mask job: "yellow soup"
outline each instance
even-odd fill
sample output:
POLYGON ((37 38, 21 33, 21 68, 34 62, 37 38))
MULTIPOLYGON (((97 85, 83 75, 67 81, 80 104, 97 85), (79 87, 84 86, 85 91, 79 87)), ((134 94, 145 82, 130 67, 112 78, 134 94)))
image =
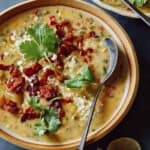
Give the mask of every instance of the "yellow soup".
MULTIPOLYGON (((103 2, 110 5, 118 8, 121 9, 129 11, 130 11, 132 10, 128 8, 120 1, 122 0, 100 0, 103 2)), ((142 4, 144 5, 139 7, 138 5, 138 10, 139 8, 142 12, 146 13, 150 13, 150 0, 146 0, 148 1, 144 4, 142 4)), ((140 3, 139 5, 141 5, 140 3)))
MULTIPOLYGON (((0 26, 0 115, 0 127, 14 133, 19 136, 35 142, 48 143, 58 143, 69 142, 78 139, 82 134, 89 111, 91 103, 99 83, 106 74, 109 63, 109 55, 107 47, 104 43, 103 38, 112 36, 109 33, 97 19, 83 12, 72 8, 61 6, 54 7, 44 7, 32 10, 16 16, 0 26)), ((103 89, 96 106, 90 132, 95 132, 107 122, 117 108, 124 95, 128 77, 128 64, 122 53, 120 53, 117 68, 112 78, 107 83, 103 89)))

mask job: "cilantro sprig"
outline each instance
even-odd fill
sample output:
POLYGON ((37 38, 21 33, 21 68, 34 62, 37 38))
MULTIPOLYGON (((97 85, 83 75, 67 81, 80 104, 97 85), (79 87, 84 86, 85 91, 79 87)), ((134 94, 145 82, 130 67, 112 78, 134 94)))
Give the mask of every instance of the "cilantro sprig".
POLYGON ((92 73, 87 65, 86 65, 82 67, 79 74, 75 77, 71 79, 67 80, 65 80, 65 85, 69 88, 80 88, 91 83, 92 81, 93 83, 94 77, 93 79, 93 74, 92 73))
POLYGON ((31 98, 27 100, 28 104, 34 108, 34 109, 38 111, 42 111, 41 104, 40 106, 39 99, 36 97, 31 97, 31 98))
POLYGON ((26 58, 27 59, 31 60, 35 60, 39 59, 44 56, 48 55, 50 53, 56 53, 59 40, 54 31, 54 30, 47 25, 42 23, 37 23, 37 24, 29 28, 28 27, 27 33, 31 36, 31 40, 26 40, 26 41, 21 43, 20 46, 20 50, 24 55, 26 58))
POLYGON ((40 120, 39 122, 35 124, 35 134, 39 135, 43 135, 47 132, 52 133, 52 134, 56 132, 59 128, 61 123, 58 112, 53 107, 49 108, 50 107, 42 108, 39 102, 39 99, 36 97, 32 97, 27 101, 29 105, 33 107, 35 110, 40 112, 41 114, 40 120))
POLYGON ((39 123, 35 124, 35 133, 38 135, 43 135, 47 132, 52 133, 52 134, 56 132, 60 126, 61 123, 60 120, 58 113, 54 108, 49 108, 45 109, 42 115, 42 117, 39 123))

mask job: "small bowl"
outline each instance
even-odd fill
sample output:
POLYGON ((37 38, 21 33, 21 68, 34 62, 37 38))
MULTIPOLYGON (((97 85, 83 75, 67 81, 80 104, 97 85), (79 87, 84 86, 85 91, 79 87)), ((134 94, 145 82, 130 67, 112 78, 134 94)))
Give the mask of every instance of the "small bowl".
MULTIPOLYGON (((113 6, 105 3, 100 0, 92 0, 93 2, 100 6, 100 7, 113 12, 118 14, 124 16, 131 18, 139 18, 139 16, 138 16, 133 12, 130 10, 131 11, 124 9, 124 10, 118 7, 113 6)), ((150 13, 146 12, 148 13, 145 13, 145 15, 150 16, 150 13)))
MULTIPOLYGON (((88 13, 98 18, 101 22, 109 31, 112 36, 118 45, 119 49, 123 51, 125 55, 129 65, 129 83, 124 100, 121 101, 118 107, 107 122, 99 129, 95 132, 89 135, 87 139, 87 143, 90 143, 100 139, 110 132, 110 131, 118 125, 125 116, 131 107, 134 101, 138 87, 139 79, 139 71, 137 59, 133 44, 132 43, 129 37, 122 27, 120 26, 118 22, 104 11, 92 5, 82 1, 76 0, 31 0, 16 5, 0 13, 0 24, 4 23, 4 22, 18 14, 31 9, 38 7, 56 5, 54 6, 61 5, 68 6, 70 7, 79 9, 88 13)), ((22 138, 20 138, 9 132, 0 129, 0 137, 1 137, 5 139, 14 144, 18 145, 27 149, 45 150, 49 149, 50 150, 56 150, 75 149, 79 145, 80 139, 73 141, 69 143, 58 145, 53 145, 33 143, 22 138)))

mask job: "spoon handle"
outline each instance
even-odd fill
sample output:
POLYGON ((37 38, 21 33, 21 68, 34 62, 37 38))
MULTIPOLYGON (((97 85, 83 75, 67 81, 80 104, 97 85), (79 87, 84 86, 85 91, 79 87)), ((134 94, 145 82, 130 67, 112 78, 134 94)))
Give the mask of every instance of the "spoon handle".
POLYGON ((133 5, 127 0, 122 0, 125 5, 126 5, 140 17, 149 27, 150 25, 150 18, 140 11, 133 5))
POLYGON ((96 94, 93 100, 91 105, 89 114, 87 119, 86 126, 83 133, 80 144, 79 149, 79 150, 83 150, 84 148, 87 136, 90 126, 92 119, 93 114, 95 109, 95 107, 99 94, 100 93, 103 86, 103 82, 102 84, 100 84, 96 92, 96 94))

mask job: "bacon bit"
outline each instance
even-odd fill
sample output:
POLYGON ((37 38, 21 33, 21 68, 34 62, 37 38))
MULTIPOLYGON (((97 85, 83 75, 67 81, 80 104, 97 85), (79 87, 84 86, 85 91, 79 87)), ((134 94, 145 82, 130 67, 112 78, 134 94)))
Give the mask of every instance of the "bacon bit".
POLYGON ((49 19, 50 19, 50 23, 48 24, 52 25, 52 26, 57 24, 56 19, 56 17, 54 16, 50 16, 49 19))
POLYGON ((71 23, 68 21, 66 20, 64 21, 60 24, 63 28, 64 30, 66 27, 67 32, 71 33, 73 30, 71 23))
POLYGON ((57 23, 56 18, 55 16, 50 16, 49 19, 50 20, 49 25, 57 27, 56 28, 56 34, 57 34, 59 38, 61 38, 65 37, 65 35, 69 33, 69 34, 72 33, 72 29, 73 30, 70 22, 65 20, 66 21, 60 22, 62 23, 57 23))
POLYGON ((2 108, 6 100, 5 101, 5 97, 1 97, 0 100, 0 108, 2 108))
POLYGON ((54 74, 54 71, 50 69, 47 69, 42 76, 40 81, 40 85, 44 85, 48 83, 47 82, 49 76, 54 74))
POLYGON ((11 100, 6 100, 4 97, 0 99, 1 105, 0 103, 0 107, 4 110, 14 114, 18 114, 20 109, 19 108, 17 105, 17 103, 11 100))
POLYGON ((86 58, 84 58, 84 62, 87 63, 88 63, 88 59, 86 58))
POLYGON ((27 91, 28 91, 30 96, 36 96, 38 94, 40 82, 37 76, 36 76, 32 79, 31 84, 30 83, 27 87, 27 91))
POLYGON ((66 44, 62 43, 64 44, 61 44, 59 49, 58 50, 58 55, 62 55, 66 57, 72 52, 70 46, 66 44))
POLYGON ((63 38, 65 35, 65 33, 60 25, 56 25, 56 30, 57 28, 56 33, 57 34, 59 38, 63 38))
POLYGON ((48 100, 57 96, 58 91, 58 87, 57 86, 53 86, 49 84, 50 85, 45 85, 40 87, 40 91, 41 97, 42 97, 48 100))
POLYGON ((72 103, 73 102, 71 98, 69 97, 65 98, 64 98, 57 100, 53 101, 50 105, 50 107, 52 107, 56 108, 60 116, 60 117, 64 117, 65 116, 65 112, 63 108, 63 103, 72 103))
POLYGON ((56 65, 57 69, 62 70, 64 67, 63 57, 59 55, 57 55, 56 65))
POLYGON ((95 38, 96 37, 96 33, 93 31, 92 31, 88 33, 88 37, 90 38, 94 37, 95 38))
POLYGON ((65 112, 62 106, 61 100, 56 100, 52 102, 49 107, 53 107, 56 108, 59 114, 59 115, 61 118, 65 116, 65 112))
POLYGON ((27 108, 21 118, 21 122, 26 122, 24 121, 35 119, 40 117, 40 113, 36 111, 31 107, 30 107, 28 108, 27 108))
POLYGON ((63 75, 60 74, 62 73, 60 73, 56 71, 55 70, 54 75, 58 81, 59 80, 61 82, 63 82, 65 79, 63 75))
POLYGON ((17 77, 13 78, 12 77, 9 81, 8 79, 7 85, 8 91, 14 92, 17 93, 22 93, 23 91, 23 90, 25 83, 25 79, 22 77, 17 77))
POLYGON ((16 66, 12 65, 11 65, 9 69, 10 73, 12 77, 19 77, 21 74, 19 70, 16 66))
POLYGON ((4 58, 4 54, 0 54, 0 60, 3 60, 4 58))
POLYGON ((10 66, 11 65, 8 65, 0 64, 0 70, 7 71, 9 70, 10 66))
POLYGON ((46 85, 47 83, 48 77, 50 76, 54 77, 61 82, 64 81, 65 78, 61 75, 62 74, 57 71, 51 70, 52 69, 47 69, 43 75, 42 76, 40 81, 40 85, 46 85))
POLYGON ((78 43, 77 44, 77 47, 81 49, 83 48, 84 35, 83 37, 83 35, 79 35, 81 36, 74 37, 74 42, 78 43))
POLYGON ((30 67, 24 69, 23 71, 25 75, 29 77, 33 75, 34 74, 38 73, 40 69, 41 71, 42 67, 39 63, 36 63, 34 64, 30 67))
POLYGON ((65 97, 67 98, 62 98, 61 101, 63 103, 72 103, 73 101, 71 97, 65 97))
POLYGON ((87 51, 81 50, 80 50, 79 54, 80 52, 80 56, 86 56, 87 55, 87 51))
POLYGON ((38 86, 34 86, 28 85, 27 87, 27 91, 28 91, 30 96, 37 96, 39 89, 39 87, 38 86))
POLYGON ((88 53, 93 53, 93 49, 91 48, 89 48, 87 49, 88 53))

